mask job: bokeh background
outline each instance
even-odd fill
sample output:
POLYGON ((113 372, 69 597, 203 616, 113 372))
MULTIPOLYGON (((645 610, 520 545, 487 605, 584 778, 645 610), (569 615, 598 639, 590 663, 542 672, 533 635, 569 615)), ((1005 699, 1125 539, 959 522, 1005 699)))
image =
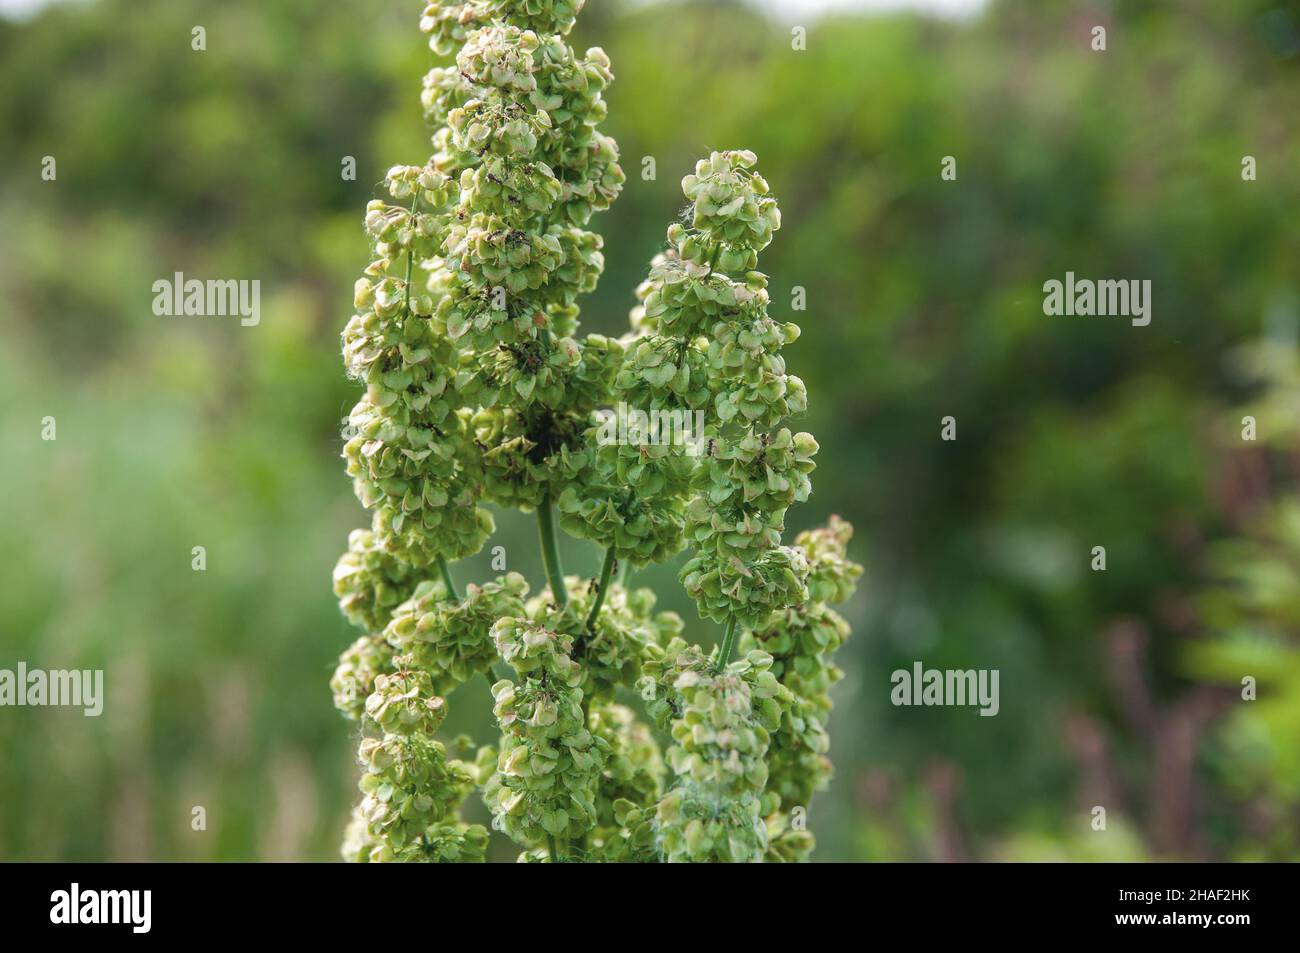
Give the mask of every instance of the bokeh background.
MULTIPOLYGON (((606 130, 619 139, 630 181, 616 207, 593 224, 606 238, 607 273, 583 312, 587 329, 619 334, 647 265, 682 202, 677 180, 710 148, 753 148, 783 207, 784 226, 764 258, 778 314, 804 327, 786 360, 809 384, 808 428, 822 443, 812 500, 790 512, 791 533, 839 512, 858 527, 852 554, 866 566, 831 723, 837 778, 809 809, 820 860, 1300 858, 1300 520, 1290 502, 1300 471, 1300 402, 1295 347, 1300 307, 1300 7, 1278 0, 953 2, 911 5, 590 0, 573 43, 605 47, 617 72, 606 130), (930 667, 1000 669, 1001 712, 891 706, 889 673, 919 659, 930 667), (1043 316, 1041 284, 1065 274, 1153 281, 1153 322, 1043 316), (789 313, 793 287, 807 289, 808 311, 789 313), (1092 26, 1107 27, 1107 52, 1090 49, 1092 26), (943 416, 957 417, 958 440, 940 441, 943 416), (1089 569, 1094 545, 1107 547, 1107 571, 1089 569), (791 50, 791 27, 807 27, 807 51, 791 50), (957 181, 939 179, 943 156, 957 158, 957 181), (1240 699, 1245 675, 1258 679, 1258 701, 1240 699), (1092 830, 1092 806, 1107 807, 1107 831, 1092 830), (1242 440, 1244 415, 1256 417, 1259 440, 1242 440), (1241 179, 1244 155, 1256 157, 1257 181, 1241 179), (639 177, 643 156, 656 158, 657 180, 639 177)), ((430 150, 417 95, 431 56, 417 28, 420 0, 93 0, 31 7, 0 25, 0 667, 105 668, 106 711, 0 708, 0 859, 334 860, 355 790, 354 730, 334 712, 327 684, 337 653, 354 638, 331 595, 330 569, 363 515, 339 461, 341 421, 355 397, 337 353, 355 276, 367 260, 362 211, 390 164, 423 162, 430 150), (262 323, 155 317, 151 283, 175 273, 261 280, 262 323), (190 50, 193 25, 207 28, 207 52, 190 50), (207 571, 191 571, 193 546, 207 547, 207 571), (207 831, 190 830, 194 805, 207 808, 207 831), (357 158, 356 182, 340 178, 342 157, 357 158), (39 177, 45 155, 57 158, 57 181, 39 177), (43 417, 57 418, 57 440, 41 441, 43 417)), ((530 520, 504 516, 490 545, 505 545, 511 567, 542 579, 530 520)), ((486 740, 487 686, 473 681, 452 700, 457 723, 486 740)), ((666 567, 638 575, 711 640, 666 567)), ((567 539, 567 569, 594 573, 599 554, 567 539)), ((487 554, 455 570, 461 581, 488 576, 487 554)))

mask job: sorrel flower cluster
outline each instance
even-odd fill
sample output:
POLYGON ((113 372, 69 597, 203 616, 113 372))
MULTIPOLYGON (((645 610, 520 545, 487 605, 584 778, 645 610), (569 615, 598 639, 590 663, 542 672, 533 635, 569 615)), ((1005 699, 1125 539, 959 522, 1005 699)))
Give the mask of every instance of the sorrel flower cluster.
POLYGON ((812 793, 827 783, 827 689, 840 675, 830 660, 849 628, 830 606, 848 600, 861 569, 844 555, 852 529, 839 519, 783 545, 785 510, 809 497, 816 441, 781 424, 806 408, 806 389, 780 356, 799 328, 770 318, 767 279, 755 267, 780 224, 779 210, 749 151, 715 152, 682 181, 689 206, 637 293, 631 332, 619 339, 579 332, 579 297, 594 288, 603 267, 601 238, 585 226, 617 197, 625 181, 614 140, 599 132, 611 63, 599 48, 578 56, 566 41, 582 0, 470 0, 429 3, 420 22, 435 52, 456 59, 424 77, 423 108, 437 130, 428 163, 389 170, 386 200, 371 201, 364 220, 375 258, 355 285, 355 313, 342 333, 345 369, 367 389, 348 417, 344 455, 358 498, 372 513, 371 527, 354 531, 333 578, 343 612, 365 633, 343 654, 332 682, 337 707, 364 727, 361 793, 343 853, 351 860, 463 861, 484 859, 489 833, 460 815, 475 790, 526 860, 746 861, 807 859, 814 843, 803 822, 812 793), (478 552, 495 529, 487 505, 536 513, 548 583, 536 596, 517 572, 458 591, 449 564, 478 552), (622 585, 626 569, 663 561, 688 548, 680 578, 702 616, 725 627, 721 645, 710 653, 689 642, 680 616, 655 611, 655 593, 622 585), (600 411, 620 403, 646 411, 705 411, 707 452, 659 441, 602 443, 600 411), (459 738, 451 751, 434 737, 447 712, 446 696, 494 670, 513 672, 490 685, 499 739, 487 747, 459 738), (556 545, 555 512, 564 531, 600 545, 604 555, 598 578, 564 577, 556 545), (650 721, 628 706, 640 697, 650 721))

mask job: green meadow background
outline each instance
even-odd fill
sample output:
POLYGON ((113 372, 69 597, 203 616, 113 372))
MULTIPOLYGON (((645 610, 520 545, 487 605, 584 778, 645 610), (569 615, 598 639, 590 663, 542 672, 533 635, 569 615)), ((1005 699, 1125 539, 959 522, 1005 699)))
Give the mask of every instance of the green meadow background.
MULTIPOLYGON (((789 514, 791 534, 839 512, 858 527, 851 552, 865 567, 831 724, 837 779, 809 808, 820 860, 1300 859, 1300 520, 1280 521, 1300 477, 1300 390, 1260 386, 1246 357, 1264 341, 1293 366, 1300 305, 1300 10, 1283 0, 995 1, 963 19, 851 11, 811 20, 735 2, 588 3, 572 42, 606 49, 616 72, 606 129, 619 140, 630 181, 618 203, 592 225, 605 236, 606 274, 583 310, 586 329, 619 334, 648 263, 683 204, 678 180, 709 149, 753 148, 783 208, 783 228, 763 258, 777 315, 804 328, 786 361, 809 385, 807 428, 821 443, 812 499, 789 514), (890 672, 921 660, 927 667, 999 669, 1001 712, 891 706, 890 672), (1043 315, 1042 282, 1065 275, 1152 280, 1152 322, 1043 315), (957 418, 957 440, 940 441, 940 418, 957 418), (794 287, 807 289, 807 312, 789 311, 794 287), (1245 414, 1256 416, 1260 440, 1241 439, 1245 414), (790 49, 794 25, 807 27, 807 51, 790 49), (1258 701, 1239 698, 1245 675, 1257 678, 1258 701), (1093 26, 1106 26, 1107 51, 1090 49, 1093 26), (1089 569, 1096 545, 1106 546, 1107 570, 1089 569), (1244 155, 1256 157, 1257 180, 1242 180, 1244 155), (1096 805, 1107 807, 1106 831, 1090 827, 1096 805), (958 179, 939 178, 950 154, 958 179)), ((354 637, 331 595, 330 573, 351 529, 366 522, 339 460, 341 422, 356 396, 337 354, 355 277, 367 259, 363 211, 390 164, 423 162, 430 150, 418 93, 432 56, 417 28, 420 0, 102 0, 55 5, 0 30, 0 667, 104 668, 106 711, 0 708, 0 860, 332 860, 355 792, 355 730, 334 712, 327 683, 337 655, 354 637), (261 280, 261 323, 154 316, 152 282, 174 274, 261 280), (190 50, 193 25, 207 28, 207 52, 190 50), (193 546, 207 547, 207 571, 191 571, 193 546), (194 806, 207 809, 207 831, 190 830, 194 806), (356 157, 356 182, 340 178, 342 157, 356 157), (57 181, 40 179, 45 155, 57 159, 57 181), (41 440, 43 417, 57 419, 57 440, 41 440)), ((504 514, 492 541, 536 584, 542 579, 533 523, 504 514)), ((668 565, 639 574, 705 643, 718 633, 697 619, 668 565)), ((487 742, 488 686, 475 680, 451 698, 455 724, 487 742)), ((594 574, 598 553, 566 539, 567 568, 594 574)), ((487 553, 455 569, 463 582, 489 575, 487 553)), ((516 850, 494 834, 493 856, 512 860, 516 850)))

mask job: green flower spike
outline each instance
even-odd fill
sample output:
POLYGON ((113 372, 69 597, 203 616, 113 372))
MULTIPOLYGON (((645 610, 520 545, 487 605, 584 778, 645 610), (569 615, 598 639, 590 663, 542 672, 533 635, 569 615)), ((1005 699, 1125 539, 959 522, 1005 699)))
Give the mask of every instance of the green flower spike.
POLYGON ((356 283, 341 340, 344 371, 362 390, 345 422, 342 455, 357 498, 371 512, 369 529, 353 531, 334 572, 334 594, 361 636, 343 652, 330 683, 337 708, 360 727, 361 794, 343 839, 347 861, 465 862, 485 859, 490 833, 460 816, 469 794, 481 795, 496 831, 518 844, 520 862, 790 861, 807 859, 815 841, 794 816, 831 775, 825 726, 838 670, 830 659, 850 631, 830 605, 848 600, 861 569, 844 552, 852 530, 840 519, 783 543, 786 514, 811 495, 816 439, 785 424, 807 408, 806 387, 787 370, 784 349, 798 340, 799 327, 776 319, 758 257, 781 225, 780 211, 751 151, 714 152, 681 181, 690 207, 651 262, 624 337, 583 333, 580 304, 604 270, 603 240, 587 226, 617 198, 625 182, 616 142, 601 131, 612 64, 598 47, 579 54, 567 42, 583 0, 434 0, 419 22, 440 62, 424 76, 420 104, 434 132, 427 162, 392 166, 362 219, 372 256, 356 283), (458 588, 454 563, 480 552, 495 529, 487 505, 535 514, 547 582, 533 597, 519 572, 458 588), (721 645, 710 653, 687 639, 679 616, 655 610, 655 592, 623 584, 627 570, 666 560, 689 547, 679 578, 703 617, 723 626, 721 645), (465 735, 446 745, 437 738, 451 694, 490 674, 497 740, 479 748, 465 735), (564 575, 555 526, 600 546, 590 578, 564 575), (617 698, 635 692, 645 705, 645 720, 617 698), (654 730, 672 738, 662 754, 654 730))
POLYGON ((345 857, 372 861, 413 860, 482 860, 488 836, 482 826, 462 824, 455 815, 460 804, 473 789, 475 777, 472 767, 446 757, 445 746, 431 737, 445 716, 445 701, 431 694, 427 676, 402 669, 394 674, 377 676, 365 706, 366 716, 384 732, 381 737, 366 737, 357 752, 364 771, 359 786, 364 796, 355 814, 358 820, 345 847, 345 857))

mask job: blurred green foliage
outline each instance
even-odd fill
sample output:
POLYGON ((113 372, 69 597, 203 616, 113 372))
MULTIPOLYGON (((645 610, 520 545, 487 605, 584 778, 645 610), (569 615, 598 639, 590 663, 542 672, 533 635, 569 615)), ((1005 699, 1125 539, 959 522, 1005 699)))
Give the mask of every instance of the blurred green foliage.
MULTIPOLYGON (((1295 434, 1265 450, 1240 440, 1240 416, 1255 413, 1262 433, 1281 433, 1297 404, 1257 389, 1228 357, 1262 335, 1294 342, 1300 245, 1300 13, 1280 0, 995 3, 972 21, 842 14, 810 24, 806 52, 792 51, 788 26, 735 2, 589 3, 574 45, 603 45, 615 64, 607 130, 621 143, 629 187, 602 221, 608 270, 583 315, 589 330, 621 333, 635 286, 680 205, 679 178, 708 149, 752 148, 781 202, 785 225, 765 256, 776 316, 805 288, 804 335, 786 357, 811 392, 805 427, 821 442, 812 500, 792 515, 791 533, 839 511, 858 527, 854 556, 868 564, 831 724, 838 778, 808 813, 823 859, 1295 857, 1298 758, 1295 593, 1233 616, 1212 593, 1256 556, 1218 554, 1281 534, 1294 547, 1296 522, 1269 520, 1300 479, 1295 434), (1002 712, 891 707, 888 673, 919 658, 929 667, 1001 669, 1002 712), (1065 274, 1153 281, 1153 322, 1043 316, 1041 284, 1065 274), (1237 700, 1242 674, 1260 677, 1260 703, 1237 700), (1243 655, 1230 648, 1254 632, 1273 648, 1243 655), (1093 24, 1108 27, 1108 51, 1088 48, 1093 24), (1096 804, 1109 808, 1105 834, 1089 829, 1096 804), (958 440, 938 439, 943 416, 957 417, 958 440), (1106 572, 1088 568, 1095 545, 1107 547, 1106 572), (1256 157, 1258 181, 1241 180, 1242 156, 1256 157), (957 158, 957 181, 939 179, 945 155, 957 158)), ((329 589, 332 563, 363 516, 335 459, 350 398, 336 343, 366 250, 358 223, 386 167, 427 157, 418 81, 432 60, 415 26, 420 3, 322 4, 305 0, 98 0, 0 24, 0 318, 4 493, 0 495, 0 666, 106 668, 106 711, 0 710, 0 859, 333 859, 355 788, 352 743, 326 688, 335 657, 352 638, 329 589), (154 316, 151 284, 174 273, 261 280, 262 323, 154 316), (207 52, 190 50, 193 25, 206 27, 207 52), (193 806, 206 807, 208 831, 191 831, 193 806), (193 546, 207 547, 207 571, 190 569, 193 546), (57 441, 39 439, 44 416, 57 419, 57 441), (57 159, 57 181, 40 179, 45 155, 57 159), (340 178, 343 157, 356 157, 357 181, 340 178)), ((531 523, 499 520, 510 568, 542 580, 531 523)), ((455 702, 450 732, 483 724, 490 698, 475 707, 455 702)), ((568 568, 594 574, 599 554, 566 539, 568 568)), ((662 593, 679 593, 671 565, 643 574, 662 593)), ((463 580, 488 576, 488 551, 456 569, 463 580)), ((690 613, 692 639, 716 636, 690 613)))

